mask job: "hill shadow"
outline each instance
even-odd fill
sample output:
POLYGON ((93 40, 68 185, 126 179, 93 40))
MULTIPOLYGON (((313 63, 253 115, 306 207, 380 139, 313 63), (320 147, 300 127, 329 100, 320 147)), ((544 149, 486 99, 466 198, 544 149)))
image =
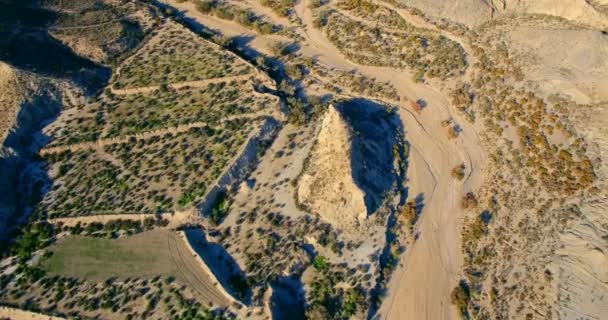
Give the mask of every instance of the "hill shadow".
POLYGON ((43 8, 35 1, 9 1, 4 4, 0 4, 0 60, 20 70, 41 76, 65 79, 81 84, 91 93, 95 91, 109 80, 111 73, 110 69, 79 55, 51 35, 48 29, 58 18, 58 14, 54 11, 43 8))
POLYGON ((357 98, 342 102, 335 107, 352 129, 351 156, 351 166, 354 183, 366 193, 364 200, 369 214, 373 214, 382 204, 391 191, 398 179, 395 166, 395 148, 398 144, 398 138, 403 129, 402 124, 397 113, 391 112, 383 105, 367 99, 357 98))
POLYGON ((225 249, 221 244, 208 241, 206 235, 202 229, 196 228, 194 229, 185 229, 184 231, 188 241, 192 247, 202 259, 222 286, 236 299, 247 305, 251 303, 252 299, 252 292, 247 283, 245 272, 241 269, 239 265, 225 249))
POLYGON ((277 279, 272 285, 272 294, 270 298, 270 308, 272 315, 272 319, 287 319, 302 320, 306 319, 305 314, 305 292, 303 288, 303 284, 300 278, 296 276, 287 276, 277 279))

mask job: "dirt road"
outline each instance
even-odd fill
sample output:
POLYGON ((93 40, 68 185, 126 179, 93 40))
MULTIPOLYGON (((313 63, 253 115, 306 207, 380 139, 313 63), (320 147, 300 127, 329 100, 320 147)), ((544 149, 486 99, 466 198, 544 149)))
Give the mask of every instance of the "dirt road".
POLYGON ((65 319, 65 318, 46 315, 38 313, 28 311, 14 308, 1 306, 0 309, 0 319, 8 319, 31 320, 61 320, 65 319))

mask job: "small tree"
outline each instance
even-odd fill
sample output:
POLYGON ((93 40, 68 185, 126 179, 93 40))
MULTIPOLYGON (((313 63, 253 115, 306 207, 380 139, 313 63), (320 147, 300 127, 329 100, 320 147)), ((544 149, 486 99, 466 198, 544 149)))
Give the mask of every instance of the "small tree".
POLYGON ((463 317, 467 318, 468 312, 468 308, 470 301, 470 288, 465 280, 461 280, 458 286, 453 289, 451 295, 451 300, 452 304, 456 305, 460 312, 463 317))

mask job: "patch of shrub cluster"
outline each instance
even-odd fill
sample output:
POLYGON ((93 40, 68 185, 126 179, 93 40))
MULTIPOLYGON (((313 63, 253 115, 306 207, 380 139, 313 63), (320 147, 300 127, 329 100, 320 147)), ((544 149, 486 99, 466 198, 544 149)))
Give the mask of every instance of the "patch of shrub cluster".
POLYGON ((376 5, 365 1, 352 1, 341 5, 343 9, 361 15, 367 20, 371 20, 392 25, 393 29, 389 29, 352 19, 338 10, 331 9, 320 12, 316 22, 317 26, 324 29, 330 41, 349 59, 360 64, 412 69, 416 71, 416 78, 420 79, 424 76, 443 80, 463 74, 467 66, 465 52, 459 44, 443 36, 428 30, 416 28, 410 25, 394 12, 387 8, 379 10, 376 5), (388 16, 384 16, 383 12, 389 12, 388 16))

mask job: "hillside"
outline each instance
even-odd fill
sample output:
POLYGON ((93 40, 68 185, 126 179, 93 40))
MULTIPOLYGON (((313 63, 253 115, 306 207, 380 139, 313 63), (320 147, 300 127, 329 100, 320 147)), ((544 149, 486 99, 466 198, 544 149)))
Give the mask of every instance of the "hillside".
POLYGON ((276 1, 272 0, 74 0, 0 0, 0 252, 0 316, 111 319, 572 319, 601 319, 606 315, 608 246, 608 161, 608 2, 604 0, 407 0, 276 1))
POLYGON ((535 15, 555 17, 564 19, 574 23, 602 30, 608 28, 608 3, 604 0, 595 0, 591 1, 581 0, 560 0, 556 1, 550 0, 488 0, 465 0, 459 1, 437 0, 428 1, 418 0, 410 0, 403 3, 419 10, 431 18, 439 20, 443 19, 471 27, 475 27, 506 15, 535 15))

